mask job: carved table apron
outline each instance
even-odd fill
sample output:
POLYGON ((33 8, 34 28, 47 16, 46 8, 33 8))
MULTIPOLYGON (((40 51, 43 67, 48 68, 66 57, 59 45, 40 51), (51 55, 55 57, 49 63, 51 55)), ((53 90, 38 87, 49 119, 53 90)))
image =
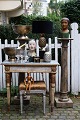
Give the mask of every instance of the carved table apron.
POLYGON ((7 90, 7 102, 9 110, 10 108, 10 104, 11 96, 11 92, 10 94, 11 90, 10 91, 11 87, 11 76, 12 74, 10 73, 14 72, 17 73, 15 72, 19 73, 17 72, 21 73, 19 72, 23 73, 32 72, 36 72, 36 73, 38 72, 49 73, 49 101, 51 108, 51 112, 53 112, 54 106, 54 99, 55 85, 55 80, 56 70, 56 66, 59 65, 58 62, 57 62, 53 60, 50 62, 43 62, 37 63, 31 62, 27 63, 23 62, 24 63, 19 62, 15 62, 3 61, 2 64, 3 65, 5 66, 6 82, 7 90))

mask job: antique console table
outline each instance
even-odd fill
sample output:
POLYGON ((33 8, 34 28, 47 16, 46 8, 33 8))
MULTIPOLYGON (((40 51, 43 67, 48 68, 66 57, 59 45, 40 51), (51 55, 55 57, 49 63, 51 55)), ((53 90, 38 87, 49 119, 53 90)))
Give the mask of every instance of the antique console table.
POLYGON ((11 94, 10 95, 11 90, 10 92, 11 86, 11 76, 12 72, 17 73, 19 72, 20 73, 34 72, 37 73, 43 72, 44 73, 49 73, 49 101, 51 108, 51 112, 53 112, 54 104, 54 98, 55 86, 55 82, 56 68, 58 64, 59 66, 59 63, 54 60, 50 61, 52 62, 43 62, 37 63, 31 62, 27 62, 13 61, 12 62, 8 61, 3 61, 2 64, 3 65, 5 66, 6 83, 7 89, 7 102, 9 110, 10 108, 11 94))

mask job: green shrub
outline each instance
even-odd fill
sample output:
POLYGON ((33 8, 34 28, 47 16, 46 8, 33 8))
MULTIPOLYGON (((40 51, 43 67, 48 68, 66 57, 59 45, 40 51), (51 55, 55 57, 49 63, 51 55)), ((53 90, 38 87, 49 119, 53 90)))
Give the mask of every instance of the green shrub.
POLYGON ((6 39, 10 42, 10 40, 14 40, 17 36, 14 32, 13 33, 12 26, 8 24, 9 25, 0 25, 0 37, 2 41, 0 42, 4 43, 5 38, 6 39))

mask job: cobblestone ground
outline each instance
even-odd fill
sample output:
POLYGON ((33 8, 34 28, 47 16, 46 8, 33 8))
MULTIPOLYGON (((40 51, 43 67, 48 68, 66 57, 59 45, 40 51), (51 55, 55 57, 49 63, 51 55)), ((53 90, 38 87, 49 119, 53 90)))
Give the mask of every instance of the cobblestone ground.
MULTIPOLYGON (((46 112, 45 116, 43 113, 42 98, 40 95, 39 96, 38 94, 36 98, 33 94, 30 99, 30 103, 26 105, 24 105, 24 112, 21 116, 20 111, 20 106, 17 104, 16 106, 13 101, 13 104, 11 104, 11 106, 10 113, 7 109, 7 98, 5 97, 0 97, 0 120, 80 120, 80 98, 72 97, 71 98, 73 102, 73 108, 58 108, 54 107, 54 112, 52 113, 50 113, 50 108, 48 102, 49 104, 49 98, 47 94, 46 112)), ((13 99, 11 100, 12 102, 13 100, 13 99)))

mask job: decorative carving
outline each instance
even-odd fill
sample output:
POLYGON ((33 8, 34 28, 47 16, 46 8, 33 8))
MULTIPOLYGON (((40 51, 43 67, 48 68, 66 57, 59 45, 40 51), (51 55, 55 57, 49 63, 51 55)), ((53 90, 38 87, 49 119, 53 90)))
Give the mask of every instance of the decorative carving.
POLYGON ((52 73, 50 75, 50 83, 55 83, 55 75, 56 74, 52 73))
POLYGON ((52 86, 50 87, 55 88, 55 83, 50 85, 52 86))
POLYGON ((54 67, 52 67, 51 70, 52 72, 56 72, 56 66, 54 67))
POLYGON ((10 69, 9 65, 8 67, 7 65, 5 68, 5 71, 9 71, 10 69))
POLYGON ((6 78, 7 84, 9 84, 10 87, 11 78, 11 74, 10 73, 6 73, 6 78))

